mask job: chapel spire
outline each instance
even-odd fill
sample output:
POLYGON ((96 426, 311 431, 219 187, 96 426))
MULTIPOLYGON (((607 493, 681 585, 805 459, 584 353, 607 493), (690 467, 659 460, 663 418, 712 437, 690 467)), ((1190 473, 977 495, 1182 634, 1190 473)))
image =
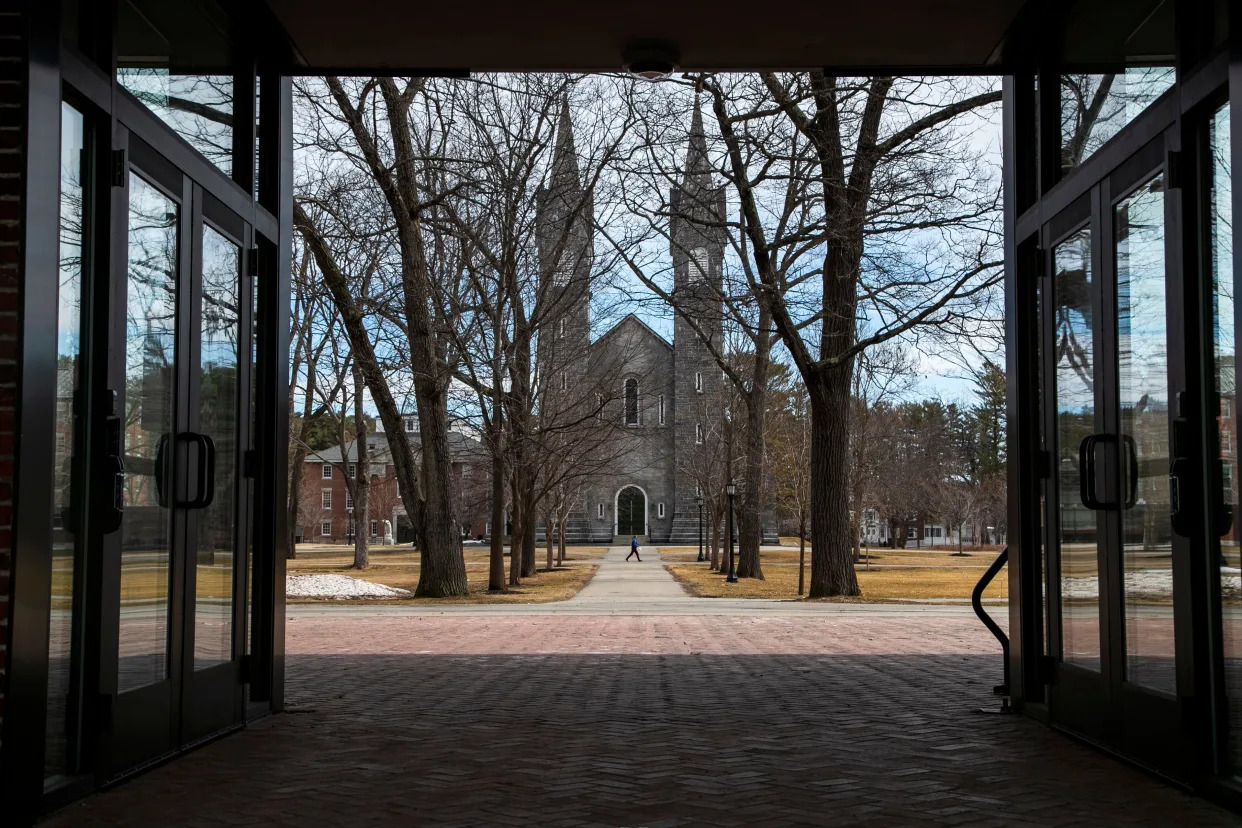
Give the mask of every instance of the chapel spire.
POLYGON ((562 106, 557 129, 549 186, 552 193, 564 197, 581 191, 581 180, 576 155, 570 112, 568 94, 562 96, 562 106))
POLYGON ((712 172, 708 157, 706 136, 703 121, 700 98, 697 92, 695 96, 684 171, 683 189, 690 193, 704 193, 712 188, 712 172))

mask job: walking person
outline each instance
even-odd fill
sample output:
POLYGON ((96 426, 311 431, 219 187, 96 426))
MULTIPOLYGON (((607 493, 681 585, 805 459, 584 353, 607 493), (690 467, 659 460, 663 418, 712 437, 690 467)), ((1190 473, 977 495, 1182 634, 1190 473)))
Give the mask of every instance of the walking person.
POLYGON ((639 563, 641 561, 641 557, 639 554, 639 545, 636 536, 633 536, 631 544, 631 551, 625 560, 628 562, 631 556, 636 557, 639 563))

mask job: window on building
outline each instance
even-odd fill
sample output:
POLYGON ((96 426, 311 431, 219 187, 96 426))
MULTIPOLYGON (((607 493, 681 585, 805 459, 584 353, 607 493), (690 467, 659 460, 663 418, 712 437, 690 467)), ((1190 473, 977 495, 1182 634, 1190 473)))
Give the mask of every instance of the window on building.
POLYGON ((565 336, 566 324, 564 318, 561 318, 558 322, 558 338, 563 339, 565 336))
POLYGON ((703 377, 701 372, 696 372, 695 377, 695 389, 697 393, 703 393, 703 377))
POLYGON ((696 423, 695 438, 697 444, 703 444, 704 438, 703 427, 701 423, 696 423))
POLYGON ((1229 398, 1222 398, 1220 402, 1221 406, 1221 414, 1222 418, 1229 418, 1231 415, 1231 404, 1229 398))
POLYGON ((567 285, 570 279, 571 269, 568 265, 560 265, 553 273, 553 284, 558 287, 563 287, 567 285))
POLYGON ((348 477, 352 479, 357 476, 357 463, 348 463, 348 477))
POLYGON ((321 507, 324 509, 332 509, 332 489, 323 489, 321 492, 321 507))
POLYGON ((596 393, 597 409, 596 413, 597 417, 602 420, 604 417, 605 398, 603 394, 596 393))
POLYGON ((598 518, 602 519, 604 516, 604 503, 600 502, 598 505, 598 513, 597 511, 598 518))
POLYGON ((657 508, 659 518, 665 518, 665 504, 662 502, 658 504, 658 510, 657 508))
POLYGON ((696 481, 695 486, 695 493, 696 497, 701 497, 702 493, 700 483, 696 481))
POLYGON ((333 476, 333 469, 332 465, 328 463, 324 463, 322 466, 322 479, 331 479, 333 476))
POLYGON ((688 282, 693 283, 704 280, 708 268, 707 261, 707 252, 705 248, 699 247, 690 251, 688 258, 688 282))
POLYGON ((322 521, 320 528, 320 535, 326 537, 331 536, 332 532, 332 525, 330 521, 322 521))
POLYGON ((372 520, 370 523, 370 533, 372 537, 378 536, 378 521, 372 520))
POLYGON ((567 375, 565 372, 561 372, 560 377, 560 391, 567 391, 567 375))
POLYGON ((413 416, 407 416, 403 418, 403 426, 406 433, 415 433, 417 430, 417 417, 413 416))
POLYGON ((665 406, 665 398, 663 394, 658 397, 658 404, 659 424, 664 425, 666 421, 665 406))
POLYGON ((345 493, 345 507, 347 511, 352 511, 354 507, 352 494, 347 490, 345 493))
POLYGON ((909 526, 907 534, 907 539, 917 539, 918 537, 917 528, 913 526, 909 526))
POLYGON ((626 425, 635 425, 639 424, 639 387, 636 379, 630 378, 625 381, 624 389, 625 397, 625 419, 624 421, 626 425))

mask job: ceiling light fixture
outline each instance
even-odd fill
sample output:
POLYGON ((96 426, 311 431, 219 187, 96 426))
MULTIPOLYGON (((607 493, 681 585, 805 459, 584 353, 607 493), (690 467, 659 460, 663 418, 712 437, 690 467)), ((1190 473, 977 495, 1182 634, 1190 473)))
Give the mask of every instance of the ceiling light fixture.
POLYGON ((634 76, 653 81, 665 79, 677 71, 680 54, 676 46, 666 41, 652 40, 639 40, 627 45, 623 51, 622 57, 625 70, 634 76))

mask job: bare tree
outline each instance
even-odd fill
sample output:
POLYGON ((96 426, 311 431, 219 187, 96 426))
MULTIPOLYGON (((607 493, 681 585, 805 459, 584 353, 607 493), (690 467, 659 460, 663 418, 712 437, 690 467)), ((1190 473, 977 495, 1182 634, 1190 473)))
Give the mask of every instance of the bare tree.
MULTIPOLYGON (((404 366, 410 377, 420 425, 419 463, 402 426, 402 413, 374 342, 374 315, 359 300, 336 257, 325 226, 332 225, 343 238, 349 230, 333 220, 331 206, 322 200, 313 204, 303 198, 295 207, 295 223, 312 253, 341 316, 356 361, 387 434, 399 485, 421 554, 417 596, 466 595, 468 588, 457 523, 452 507, 447 397, 451 374, 433 311, 433 295, 442 263, 426 223, 425 211, 443 195, 434 159, 443 137, 424 127, 423 113, 440 105, 428 92, 426 81, 383 78, 341 80, 330 76, 321 84, 301 84, 300 91, 310 117, 310 143, 340 166, 361 174, 357 183, 364 195, 378 194, 372 207, 381 207, 383 230, 395 237, 394 285, 384 304, 388 323, 398 327, 408 358, 404 366)), ((330 163, 328 176, 338 173, 330 163)))
POLYGON ((787 189, 783 177, 797 177, 804 185, 797 193, 809 226, 818 229, 818 238, 807 237, 798 259, 817 263, 788 269, 757 268, 747 273, 753 291, 764 297, 776 329, 808 389, 812 422, 812 554, 811 597, 859 594, 853 566, 849 486, 849 442, 855 357, 868 349, 893 339, 921 335, 963 335, 988 313, 999 278, 999 189, 980 151, 960 124, 974 113, 999 102, 1000 92, 991 81, 879 77, 848 79, 812 72, 759 75, 765 94, 735 95, 727 75, 702 77, 724 145, 728 180, 738 199, 742 225, 755 250, 771 250, 786 225, 767 220, 770 189, 787 189))

